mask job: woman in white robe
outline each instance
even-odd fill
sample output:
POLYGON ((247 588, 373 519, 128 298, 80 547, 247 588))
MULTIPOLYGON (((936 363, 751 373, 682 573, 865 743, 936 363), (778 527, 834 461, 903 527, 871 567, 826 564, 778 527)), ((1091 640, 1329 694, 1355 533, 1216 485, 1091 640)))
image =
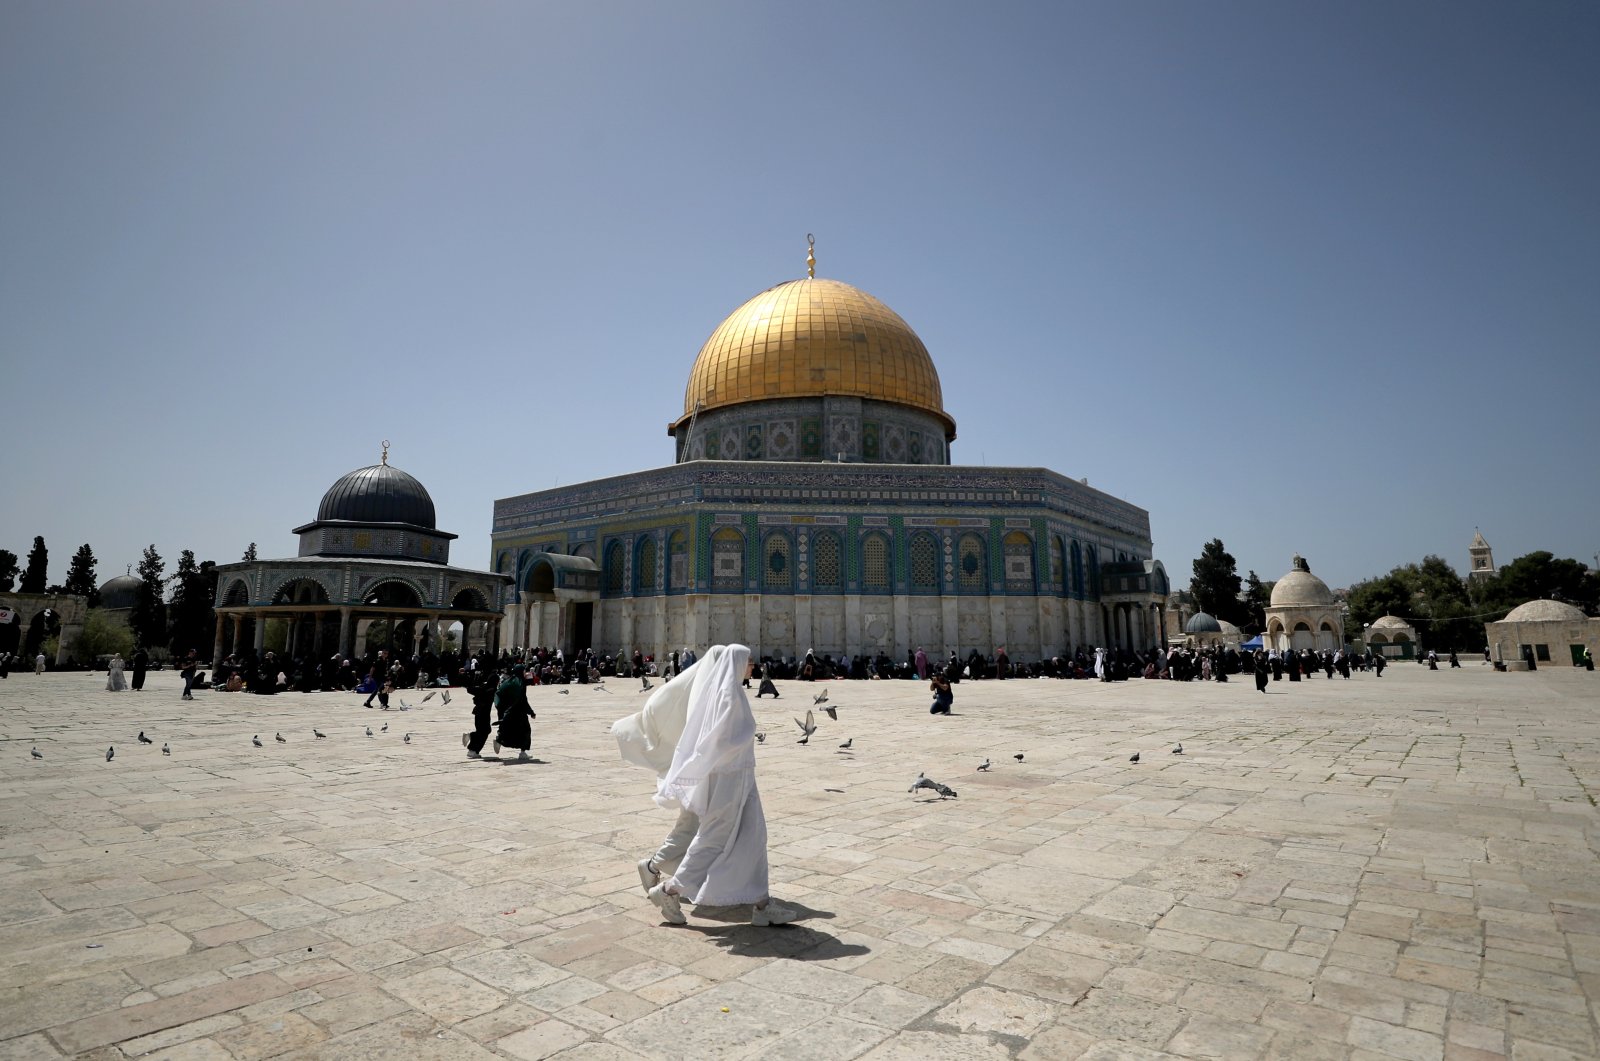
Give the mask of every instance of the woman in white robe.
POLYGON ((698 904, 722 906, 753 904, 753 925, 780 925, 795 919, 796 911, 770 901, 768 890, 767 830, 755 778, 755 720, 741 683, 753 670, 748 647, 730 644, 719 657, 705 661, 710 666, 694 684, 684 729, 676 747, 671 768, 659 782, 655 800, 661 807, 691 811, 700 823, 675 874, 650 890, 650 897, 670 923, 685 924, 679 898, 698 904))
POLYGON ((108 679, 106 687, 107 691, 124 691, 128 688, 124 675, 125 671, 125 664, 119 654, 114 654, 108 665, 108 679))

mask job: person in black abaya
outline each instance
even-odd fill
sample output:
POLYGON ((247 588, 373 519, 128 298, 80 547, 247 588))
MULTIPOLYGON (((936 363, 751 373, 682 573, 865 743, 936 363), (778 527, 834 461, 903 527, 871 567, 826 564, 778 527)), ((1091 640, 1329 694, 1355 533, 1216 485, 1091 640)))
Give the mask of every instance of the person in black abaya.
POLYGON ((1259 692, 1265 693, 1269 678, 1267 661, 1264 653, 1259 651, 1255 654, 1254 665, 1254 676, 1256 686, 1259 692))
POLYGON ((508 673, 496 692, 495 703, 500 712, 499 730, 494 746, 497 753, 502 747, 519 749, 518 761, 529 761, 528 751, 531 747, 531 720, 536 717, 528 702, 523 676, 520 667, 513 667, 508 673))
POLYGON ((142 691, 145 683, 149 659, 148 653, 141 647, 134 652, 132 658, 132 670, 130 686, 133 691, 142 691))

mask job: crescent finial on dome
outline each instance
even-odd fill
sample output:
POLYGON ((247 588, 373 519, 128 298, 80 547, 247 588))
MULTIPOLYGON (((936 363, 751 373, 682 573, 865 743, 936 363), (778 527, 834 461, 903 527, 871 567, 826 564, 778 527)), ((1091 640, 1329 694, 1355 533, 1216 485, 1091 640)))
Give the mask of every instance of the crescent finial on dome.
POLYGON ((813 234, 807 233, 808 249, 807 262, 808 278, 815 279, 815 262, 814 249, 815 239, 813 234))
POLYGON ((390 440, 382 440, 381 447, 382 445, 381 461, 382 465, 387 466, 388 462, 388 453, 391 445, 390 440))

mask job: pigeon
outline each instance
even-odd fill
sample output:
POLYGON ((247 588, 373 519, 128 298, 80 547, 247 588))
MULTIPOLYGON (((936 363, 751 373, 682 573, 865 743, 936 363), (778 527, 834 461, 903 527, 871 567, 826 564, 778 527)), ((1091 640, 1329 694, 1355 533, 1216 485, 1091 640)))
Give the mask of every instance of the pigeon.
POLYGON ((313 731, 315 739, 325 739, 327 735, 314 728, 313 731))
POLYGON ((823 709, 830 719, 836 721, 838 717, 836 708, 832 706, 825 706, 823 709))
POLYGON ((31 748, 31 757, 35 759, 42 759, 43 757, 36 746, 31 748))
POLYGON ((379 732, 385 733, 388 731, 389 725, 386 721, 381 728, 379 732))
POLYGON ((275 735, 276 742, 281 743, 287 743, 287 741, 281 734, 281 732, 277 732, 275 735))
POLYGON ((105 758, 108 763, 114 759, 114 746, 109 746, 105 758))
POLYGON ((1013 757, 1018 763, 1024 761, 1024 753, 1016 753, 1013 757))
POLYGON ((803 735, 802 739, 796 743, 803 744, 808 743, 810 736, 816 731, 816 726, 813 713, 809 709, 804 722, 796 718, 795 722, 800 729, 803 735))
POLYGON ((426 703, 436 695, 436 692, 430 690, 422 699, 421 703, 426 703))
POLYGON ((648 676, 641 676, 642 686, 641 691, 647 691, 653 688, 653 684, 649 681, 648 676))
POLYGON ((824 689, 813 697, 813 701, 814 705, 818 705, 826 703, 828 700, 828 690, 824 689))
POLYGON ((1141 759, 1141 752, 1136 752, 1127 760, 1131 763, 1138 763, 1141 759))
POLYGON ((409 704, 406 703, 403 698, 397 698, 399 702, 401 711, 407 711, 411 709, 409 704))
POLYGON ((365 728, 365 735, 370 738, 374 736, 373 730, 369 726, 365 728))
POLYGON ((566 689, 560 689, 558 691, 560 695, 570 695, 570 690, 566 689))
POLYGON ((167 743, 163 743, 162 750, 162 755, 170 756, 171 752, 170 747, 167 743))
POLYGON ((403 741, 404 743, 409 744, 411 741, 411 734, 408 732, 404 734, 403 741))
POLYGON ((604 687, 603 683, 596 683, 591 686, 591 691, 605 693, 609 694, 609 690, 604 687))
POLYGON ((1172 750, 1170 754, 1179 755, 1184 754, 1184 750, 1180 741, 1172 750))
POLYGON ((927 778, 923 774, 919 773, 918 777, 909 790, 913 793, 920 789, 932 790, 942 799, 957 797, 957 792, 949 787, 927 778))
POLYGON ((767 735, 765 732, 756 732, 755 737, 757 743, 764 743, 767 735))
POLYGON ((991 766, 990 760, 986 758, 983 763, 978 766, 977 770, 981 772, 987 772, 991 766))
POLYGON ((264 747, 263 742, 260 740, 259 735, 254 735, 252 739, 253 745, 258 748, 264 747))
POLYGON ((441 695, 443 705, 448 706, 451 701, 451 696, 449 690, 444 690, 441 695))
POLYGON ((847 750, 851 748, 853 744, 853 737, 838 746, 840 749, 847 750))
POLYGON ((147 737, 143 731, 141 730, 138 735, 137 739, 140 744, 153 744, 153 740, 147 737))

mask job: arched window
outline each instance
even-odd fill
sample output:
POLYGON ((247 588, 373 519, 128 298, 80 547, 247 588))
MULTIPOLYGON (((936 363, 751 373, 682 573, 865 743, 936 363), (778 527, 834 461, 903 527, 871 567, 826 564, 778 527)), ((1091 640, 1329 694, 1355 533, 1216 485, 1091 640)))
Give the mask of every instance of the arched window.
POLYGON ((841 542, 837 534, 823 531, 815 535, 812 541, 812 572, 813 590, 820 592, 838 592, 842 587, 841 542))
POLYGON ((1030 594, 1035 592, 1033 542, 1030 536, 1019 530, 1008 533, 1002 541, 1007 592, 1030 594))
POLYGON ((640 595, 653 595, 657 588, 657 545, 653 535, 647 535, 640 541, 635 558, 635 575, 636 593, 640 595))
POLYGON ((861 544, 861 576, 863 592, 887 592, 890 588, 889 554, 888 541, 883 535, 874 533, 863 537, 861 544))
POLYGON ((613 541, 606 547, 603 571, 603 589, 606 596, 621 596, 624 586, 624 555, 621 541, 613 541))
POLYGON ((682 530, 672 531, 668 541, 667 590, 681 590, 689 588, 690 583, 688 567, 688 558, 687 537, 682 530))
POLYGON ((1087 597, 1086 590, 1085 571, 1081 546, 1078 541, 1074 540, 1071 547, 1071 566, 1072 582, 1076 589, 1079 597, 1087 597))
POLYGON ((1101 592, 1100 579, 1100 571, 1097 548, 1092 543, 1087 546, 1088 581, 1089 591, 1093 599, 1098 600, 1101 592))
POLYGON ((1053 588, 1062 596, 1068 595, 1070 588, 1070 574, 1067 565, 1066 554, 1063 539, 1059 536, 1053 536, 1052 542, 1053 588))
POLYGON ((973 533, 963 534, 958 544, 956 565, 957 569, 957 585, 960 592, 966 594, 980 594, 987 591, 987 570, 985 546, 981 537, 973 533))
POLYGON ((781 532, 772 532, 766 537, 762 570, 763 588, 768 591, 789 591, 793 585, 792 558, 790 542, 787 536, 781 532))
POLYGON ((712 585, 713 590, 743 590, 744 537, 739 531, 731 527, 723 527, 712 534, 712 558, 713 562, 712 585))
POLYGON ((909 545, 910 577, 911 587, 914 591, 925 592, 937 592, 939 588, 938 547, 933 536, 925 532, 914 534, 909 545))

